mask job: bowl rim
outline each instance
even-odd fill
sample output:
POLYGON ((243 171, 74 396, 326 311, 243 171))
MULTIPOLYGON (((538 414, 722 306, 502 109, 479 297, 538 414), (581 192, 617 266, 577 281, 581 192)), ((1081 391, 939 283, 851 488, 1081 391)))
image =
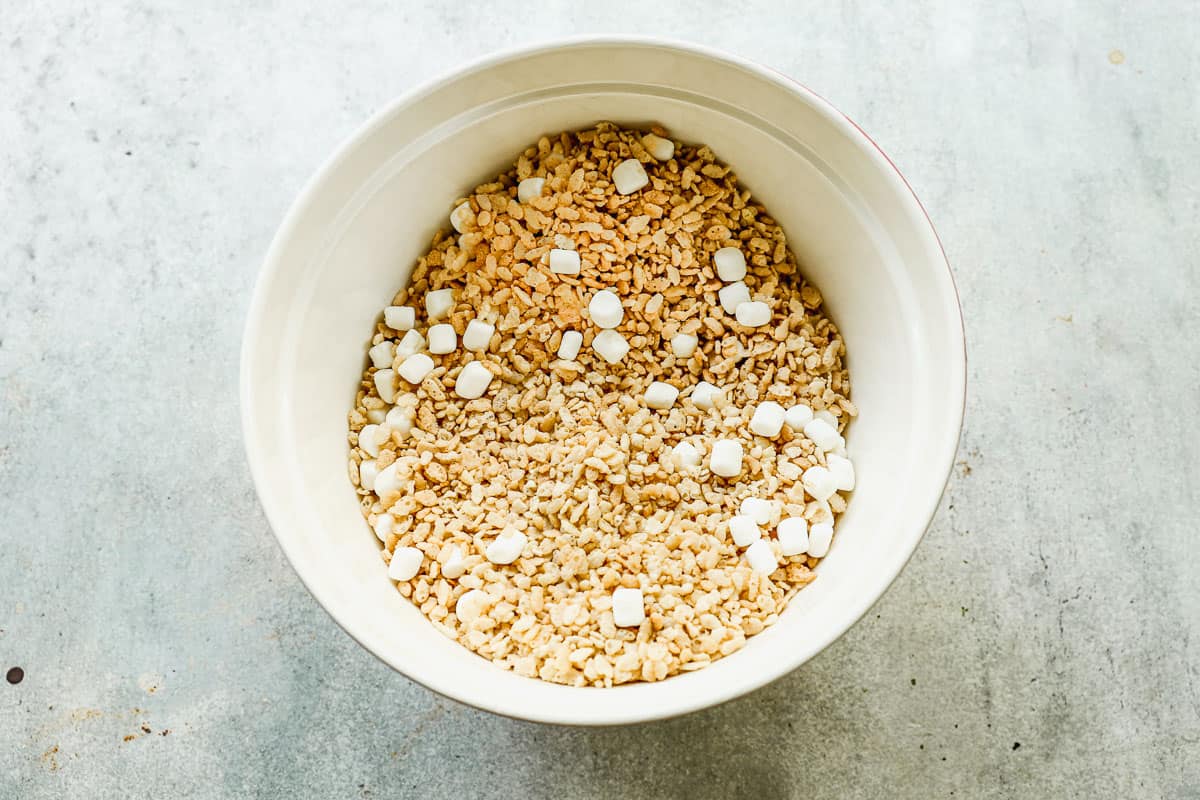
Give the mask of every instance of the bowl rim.
MULTIPOLYGON (((343 631, 368 652, 400 674, 436 694, 468 706, 515 719, 560 725, 601 726, 633 724, 668 719, 730 702, 785 676, 828 648, 861 620, 886 594, 909 561, 932 522, 953 472, 966 412, 967 368, 966 332, 960 293, 944 247, 928 212, 895 162, 856 122, 811 88, 781 71, 730 52, 692 42, 657 36, 609 35, 579 35, 504 48, 443 71, 385 103, 336 147, 302 186, 272 238, 255 281, 244 325, 239 368, 239 401, 243 443, 255 490, 272 532, 294 573, 321 607, 343 631), (469 697, 433 686, 399 667, 360 637, 352 620, 340 618, 324 595, 300 570, 292 544, 280 532, 284 527, 278 500, 262 488, 269 485, 255 432, 260 426, 254 403, 256 392, 252 374, 267 298, 267 288, 283 267, 281 254, 318 189, 352 151, 395 114, 454 80, 510 61, 553 51, 591 47, 622 47, 673 50, 719 62, 753 74, 805 99, 815 111, 852 139, 858 139, 881 157, 906 191, 900 194, 920 211, 927 224, 921 235, 931 235, 953 294, 961 347, 952 349, 956 357, 952 366, 961 378, 953 383, 961 398, 952 443, 940 460, 947 472, 936 498, 932 499, 925 519, 875 596, 855 608, 842 625, 813 640, 806 655, 779 663, 713 694, 662 708, 640 707, 629 713, 615 705, 606 715, 580 720, 554 709, 530 709, 530 713, 518 715, 488 701, 485 695, 469 697)), ((589 691, 605 691, 594 687, 583 687, 589 691)))

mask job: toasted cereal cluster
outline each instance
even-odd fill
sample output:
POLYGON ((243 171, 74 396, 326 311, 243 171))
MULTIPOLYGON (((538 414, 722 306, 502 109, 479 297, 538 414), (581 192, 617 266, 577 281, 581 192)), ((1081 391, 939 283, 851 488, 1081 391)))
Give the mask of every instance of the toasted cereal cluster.
POLYGON ((440 231, 377 325, 350 423, 350 474, 393 581, 443 633, 483 656, 523 675, 576 686, 660 680, 728 655, 775 621, 792 595, 812 580, 855 479, 842 433, 855 412, 838 329, 821 311, 822 295, 801 277, 782 230, 707 147, 674 143, 665 130, 631 131, 604 122, 591 129, 543 138, 520 155, 514 167, 456 204, 449 218, 458 236, 440 231))

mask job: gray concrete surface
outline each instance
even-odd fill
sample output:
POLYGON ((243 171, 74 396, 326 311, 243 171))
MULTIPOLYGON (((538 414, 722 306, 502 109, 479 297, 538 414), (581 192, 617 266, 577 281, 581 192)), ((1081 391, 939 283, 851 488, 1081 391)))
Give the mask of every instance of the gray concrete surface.
POLYGON ((1200 214, 1200 16, 1189 2, 827 4, 620 2, 577 4, 530 15, 539 4, 271 3, 6 3, 0 17, 0 670, 23 667, 22 683, 0 682, 0 797, 689 797, 1054 797, 1200 797, 1200 557, 1196 521, 1200 214), (960 463, 930 534, 902 578, 859 626, 806 667, 744 700, 674 721, 620 730, 559 730, 492 717, 431 695, 375 661, 340 631, 307 594, 280 554, 257 503, 241 451, 236 390, 239 336, 256 270, 283 211, 318 163, 373 110, 420 81, 496 47, 579 32, 662 33, 724 47, 798 76, 862 123, 902 167, 938 225, 961 287, 970 343, 970 397, 960 463))

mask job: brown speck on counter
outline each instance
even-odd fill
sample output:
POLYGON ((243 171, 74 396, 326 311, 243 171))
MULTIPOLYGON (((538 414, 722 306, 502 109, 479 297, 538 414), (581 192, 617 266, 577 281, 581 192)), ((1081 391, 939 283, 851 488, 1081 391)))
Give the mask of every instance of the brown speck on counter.
POLYGON ((142 724, 141 729, 143 733, 148 734, 152 733, 152 729, 148 726, 147 725, 143 725, 142 724))
POLYGON ((123 737, 123 742, 129 742, 135 740, 138 736, 135 734, 128 734, 123 737))
POLYGON ((6 674, 7 682, 13 685, 19 684, 24 679, 24 672, 22 668, 18 666, 19 667, 13 667, 8 670, 6 674))

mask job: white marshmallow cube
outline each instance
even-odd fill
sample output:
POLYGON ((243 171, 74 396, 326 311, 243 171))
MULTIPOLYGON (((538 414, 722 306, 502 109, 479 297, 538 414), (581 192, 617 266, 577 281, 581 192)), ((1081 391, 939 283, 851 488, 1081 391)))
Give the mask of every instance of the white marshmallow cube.
POLYGON ((836 492, 836 483, 833 475, 826 467, 814 466, 805 470, 801 478, 801 482, 805 490, 815 499, 819 501, 825 501, 836 492))
POLYGON ((855 483, 855 474, 852 462, 846 457, 830 453, 826 459, 827 467, 834 478, 836 489, 840 491, 850 491, 854 489, 855 483))
POLYGON ((554 248, 549 252, 549 266, 552 273, 566 275, 578 275, 580 271, 580 254, 574 250, 554 248))
POLYGON ((607 363, 614 364, 622 360, 629 351, 629 345, 623 336, 615 330, 603 330, 593 338, 593 348, 607 363))
POLYGON ((750 516, 737 515, 729 519, 728 525, 731 537, 737 546, 744 547, 760 539, 761 533, 758 523, 750 516))
POLYGON ((792 556, 805 553, 809 547, 808 522, 802 517, 790 517, 780 521, 776 529, 776 535, 781 547, 781 551, 784 556, 792 556))
POLYGON ((379 396, 385 403, 393 403, 395 399, 397 386, 396 373, 392 368, 380 369, 375 372, 373 377, 376 389, 379 396))
POLYGON ((457 335, 452 325, 447 323, 440 323, 429 328, 428 336, 429 352, 433 354, 447 354, 453 352, 457 347, 457 335))
POLYGON ((441 562, 440 570, 442 575, 447 578, 453 580, 459 578, 465 573, 467 566, 465 562, 465 556, 460 546, 454 545, 447 552, 445 560, 441 562))
POLYGON ((713 384, 704 381, 700 381, 695 386, 690 396, 692 403, 697 407, 704 410, 711 410, 715 405, 717 395, 721 394, 721 390, 713 384))
POLYGON ((477 399, 485 393, 494 376, 492 372, 480 362, 472 361, 463 367, 456 380, 455 391, 462 399, 477 399))
POLYGON ((698 345, 698 339, 695 335, 683 333, 679 333, 672 337, 670 344, 673 354, 678 358, 690 358, 694 353, 698 345))
POLYGON ((718 440, 713 445, 710 457, 710 470, 713 474, 723 477, 734 477, 740 474, 742 469, 743 451, 741 443, 735 440, 718 440))
POLYGON ((359 431, 358 438, 358 447, 373 458, 379 455, 381 440, 385 438, 390 432, 383 429, 377 424, 368 424, 359 431))
POLYGON ((748 327, 760 327, 770 323, 772 314, 770 307, 763 301, 750 301, 739 304, 735 310, 735 316, 739 324, 748 327))
POLYGON ((420 352, 424 350, 426 346, 426 339, 418 330, 412 329, 405 333, 397 345, 395 351, 395 357, 403 360, 412 354, 420 352))
POLYGON ((672 451, 672 458, 677 465, 683 468, 689 469, 697 467, 701 464, 701 456, 696 447, 688 442, 681 442, 674 447, 672 451))
POLYGON ((432 320, 439 319, 449 313, 454 306, 453 290, 449 288, 427 292, 425 298, 425 302, 428 319, 432 320))
POLYGON ((756 434, 764 437, 771 438, 778 436, 785 420, 785 411, 782 406, 773 401, 765 401, 757 406, 749 423, 750 430, 756 434))
POLYGON ((731 314, 735 314, 738 306, 751 300, 748 288, 743 282, 739 281, 727 285, 718 291, 719 301, 726 313, 731 314))
POLYGON ((808 406, 803 404, 799 404, 788 408, 785 414, 785 423, 797 433, 802 432, 804 426, 813 419, 813 410, 808 406))
POLYGON ((838 426, 838 417, 827 409, 822 409, 814 412, 814 418, 823 420, 824 421, 836 430, 838 426))
POLYGON ((670 408, 675 402, 680 391, 671 384, 659 381, 653 381, 647 389, 644 396, 645 402, 649 408, 661 410, 670 408))
POLYGON ((612 179, 618 194, 630 194, 643 188, 649 183, 649 178, 642 164, 636 159, 631 158, 623 161, 614 168, 612 174, 612 179))
POLYGON ((539 177, 531 177, 522 180, 518 183, 517 192, 517 196, 518 202, 523 204, 537 197, 541 196, 546 179, 539 177))
POLYGON ((809 543, 807 551, 809 555, 820 558, 827 555, 833 536, 834 529, 832 523, 827 522, 823 522, 812 525, 809 534, 809 543))
POLYGON ((673 141, 656 135, 652 133, 648 133, 642 137, 642 141, 643 145, 653 158, 661 162, 669 161, 674 155, 675 146, 673 141))
POLYGON ((388 568, 388 576, 391 580, 400 581, 407 581, 412 579, 419 571, 424 558, 422 551, 414 547, 397 547, 393 553, 388 568))
POLYGON ((582 345, 583 337, 581 333, 574 331, 567 331, 563 333, 557 353, 557 357, 564 360, 573 361, 577 357, 582 345))
POLYGON ((589 303, 588 309, 592 322, 601 328, 609 329, 617 327, 623 319, 623 308, 620 300, 616 294, 610 290, 600 290, 594 294, 589 303))
POLYGON ((378 472, 373 483, 373 491, 383 500, 400 492, 401 486, 401 477, 399 471, 399 462, 395 462, 378 472))
POLYGON ((644 600, 641 590, 637 588, 628 588, 622 587, 614 590, 612 597, 612 607, 614 623, 617 627, 639 627, 645 619, 644 600))
POLYGON ((486 612, 492 604, 490 596, 481 589, 471 589, 462 595, 457 601, 454 608, 455 615, 462 624, 470 625, 486 612))
POLYGON ((469 201, 464 201, 453 209, 450 215, 450 221, 456 232, 463 233, 473 226, 475 221, 475 215, 470 205, 469 201))
POLYGON ((468 350, 479 352, 487 350, 495 330, 495 325, 476 319, 469 322, 462 338, 463 347, 468 350))
POLYGON ((803 426, 803 434, 823 451, 835 450, 843 439, 834 427, 824 420, 815 418, 803 426))
POLYGON ((736 247, 725 247, 716 251, 712 258, 718 277, 727 282, 740 281, 746 276, 746 259, 740 249, 736 247))
POLYGON ((361 462, 359 466, 359 485, 364 489, 368 491, 374 491, 376 480, 379 470, 377 463, 374 459, 368 459, 361 462))
POLYGON ((411 384, 420 384, 435 368, 434 360, 424 353, 416 353, 409 356, 403 361, 398 369, 399 375, 411 384))
POLYGON ((385 419, 386 423, 392 431, 400 434, 401 438, 408 436, 412 428, 415 416, 415 396, 413 405, 401 405, 400 401, 404 398, 397 397, 398 404, 387 412, 385 419))
POLYGON ((775 554, 767 540, 760 539, 749 546, 745 552, 746 559, 752 570, 761 575, 768 576, 777 570, 778 564, 775 554))
POLYGON ((372 362, 373 366, 380 369, 390 367, 392 363, 395 353, 395 343, 390 340, 384 340, 369 349, 368 354, 372 362))
POLYGON ((491 563, 499 565, 506 565, 514 563, 522 552, 527 542, 526 534, 514 529, 508 529, 503 532, 486 547, 485 556, 491 563))
POLYGON ((415 311, 412 307, 406 306, 390 306, 385 308, 384 313, 385 324, 392 329, 399 331, 406 331, 412 329, 415 324, 415 311))
POLYGON ((765 526, 771 524, 776 512, 775 502, 755 497, 746 497, 740 505, 740 514, 752 518, 757 524, 765 526))
POLYGON ((394 530, 395 520, 393 516, 385 513, 377 515, 374 523, 372 526, 374 533, 381 542, 386 543, 388 536, 392 534, 394 530))

